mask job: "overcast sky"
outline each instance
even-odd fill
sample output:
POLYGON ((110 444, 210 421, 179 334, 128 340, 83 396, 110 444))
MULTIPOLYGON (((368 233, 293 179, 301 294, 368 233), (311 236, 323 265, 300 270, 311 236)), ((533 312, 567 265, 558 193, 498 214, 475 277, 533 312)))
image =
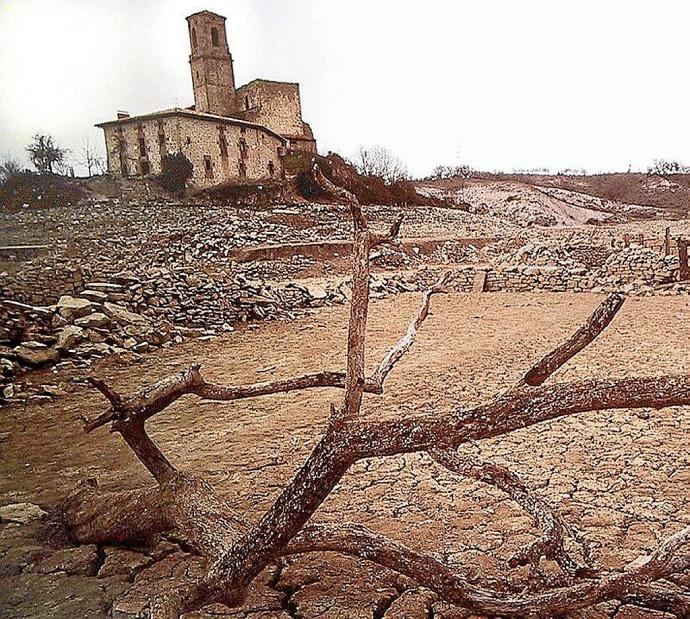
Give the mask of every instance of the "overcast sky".
POLYGON ((76 154, 88 138, 102 149, 102 132, 92 124, 113 118, 119 108, 134 114, 193 104, 185 16, 203 8, 225 15, 238 86, 257 77, 300 82, 304 117, 313 127, 321 153, 330 150, 353 156, 359 144, 387 146, 404 160, 414 174, 425 174, 437 163, 467 163, 479 169, 548 168, 585 168, 589 171, 643 169, 656 157, 690 162, 690 1, 556 0, 0 0, 0 156, 10 153, 25 159, 23 149, 34 132, 48 132, 76 154))

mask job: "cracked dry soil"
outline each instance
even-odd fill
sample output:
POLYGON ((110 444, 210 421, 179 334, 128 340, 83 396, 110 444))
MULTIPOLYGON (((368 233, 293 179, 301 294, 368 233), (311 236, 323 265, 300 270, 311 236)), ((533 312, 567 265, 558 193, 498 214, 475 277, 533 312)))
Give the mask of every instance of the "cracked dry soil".
MULTIPOLYGON (((461 448, 514 469, 565 515, 591 542, 595 562, 616 570, 690 522, 689 408, 588 413, 550 422, 461 448)), ((532 363, 577 328, 601 299, 594 294, 455 294, 436 297, 416 344, 390 376, 384 397, 365 396, 366 416, 408 416, 480 403, 513 383, 532 363)), ((434 552, 450 564, 467 566, 479 577, 506 570, 504 561, 537 533, 527 515, 500 491, 469 480, 454 478, 424 455, 412 455, 357 463, 317 513, 319 521, 357 521, 417 548, 434 552)), ((174 464, 207 478, 242 513, 254 521, 268 507, 313 446, 326 421, 329 408, 342 395, 335 389, 284 394, 228 403, 198 402, 187 396, 148 423, 152 435, 174 464)), ((196 563, 169 542, 141 549, 70 548, 59 532, 47 537, 44 525, 0 525, 0 617, 136 617, 143 607, 147 588, 164 574, 185 575, 196 563)), ((79 386, 75 392, 46 405, 8 408, 0 416, 0 504, 29 500, 50 511, 81 479, 96 477, 105 488, 126 489, 150 483, 146 473, 118 437, 102 429, 85 437, 78 416, 98 413, 105 403, 96 391, 79 386)), ((315 617, 456 618, 473 616, 444 604, 409 580, 368 563, 326 552, 291 558, 267 570, 256 581, 242 609, 211 607, 189 617, 311 618, 315 617)), ((192 341, 145 357, 141 364, 123 367, 106 360, 94 372, 126 393, 199 360, 208 379, 237 384, 344 366, 348 307, 338 306, 292 322, 264 324, 257 329, 241 329, 206 343, 192 341)), ((609 329, 550 380, 690 372, 690 301, 683 297, 629 298, 609 329)), ((384 351, 403 333, 419 302, 419 294, 405 294, 372 303, 367 340, 369 368, 374 368, 384 351)), ((623 619, 664 617, 660 614, 610 602, 570 616, 623 619)), ((524 580, 524 569, 510 574, 524 580)))

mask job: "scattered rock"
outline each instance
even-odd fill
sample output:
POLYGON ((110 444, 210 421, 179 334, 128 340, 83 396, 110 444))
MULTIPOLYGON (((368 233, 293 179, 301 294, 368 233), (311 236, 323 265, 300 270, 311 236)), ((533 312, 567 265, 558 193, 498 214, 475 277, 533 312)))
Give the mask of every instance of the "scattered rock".
POLYGON ((6 522, 22 524, 26 524, 32 521, 43 517, 48 514, 37 505, 32 503, 16 503, 0 507, 0 522, 6 522))
POLYGON ((62 317, 69 321, 88 315, 92 311, 93 303, 87 299, 81 298, 76 298, 69 295, 64 295, 57 301, 57 311, 62 317))
POLYGON ((94 545, 84 545, 73 548, 62 549, 54 552, 47 557, 38 562, 36 569, 37 573, 46 574, 60 572, 64 572, 69 575, 96 576, 98 560, 97 547, 94 545))
POLYGON ((73 325, 69 325, 60 329, 57 335, 57 341, 55 345, 56 351, 65 352, 72 348, 84 339, 84 330, 79 326, 73 325))
POLYGON ((35 367, 58 361, 59 357, 59 353, 54 349, 50 348, 42 343, 34 341, 27 341, 14 348, 14 351, 20 361, 27 365, 35 367))

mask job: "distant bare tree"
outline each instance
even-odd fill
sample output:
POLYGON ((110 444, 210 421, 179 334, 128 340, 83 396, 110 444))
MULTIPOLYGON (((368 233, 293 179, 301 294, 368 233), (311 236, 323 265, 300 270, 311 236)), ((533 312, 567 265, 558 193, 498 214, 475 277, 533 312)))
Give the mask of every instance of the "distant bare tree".
POLYGON ((53 173, 65 160, 68 151, 56 145, 51 135, 37 134, 33 136, 33 141, 26 149, 29 155, 31 161, 40 174, 53 173))
POLYGON ((430 178, 433 180, 452 180, 460 179, 459 192, 459 198, 461 202, 464 202, 464 197, 465 181, 473 176, 475 172, 469 165, 465 164, 452 166, 444 165, 437 165, 432 171, 430 178))
POLYGON ((469 165, 463 164, 454 166, 442 165, 437 165, 432 171, 430 178, 434 180, 449 179, 457 179, 455 178, 467 179, 471 178, 475 172, 469 165))
POLYGON ((359 173, 368 176, 374 176, 382 178, 386 183, 390 184, 401 180, 405 180, 409 178, 409 174, 406 166, 399 158, 384 147, 380 146, 368 147, 360 146, 355 164, 359 173))
POLYGON ((0 182, 5 182, 11 178, 21 173, 22 169, 20 162, 12 156, 7 155, 0 165, 0 182))
POLYGON ((88 177, 94 174, 103 174, 105 171, 105 166, 103 158, 97 150, 91 144, 87 137, 85 145, 82 150, 80 163, 87 168, 88 177))
POLYGON ((655 159, 653 165, 648 168, 648 174, 668 175, 669 174, 686 174, 690 173, 690 166, 685 165, 677 161, 669 161, 662 159, 655 159))

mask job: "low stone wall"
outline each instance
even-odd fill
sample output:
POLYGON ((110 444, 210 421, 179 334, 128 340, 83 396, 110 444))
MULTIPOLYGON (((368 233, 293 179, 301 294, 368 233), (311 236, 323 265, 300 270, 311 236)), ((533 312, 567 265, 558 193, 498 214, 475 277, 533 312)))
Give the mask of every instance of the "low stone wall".
POLYGON ((56 303, 61 295, 80 293, 91 276, 90 269, 81 263, 62 256, 51 255, 25 262, 20 269, 12 274, 0 272, 0 299, 7 299, 33 305, 50 305, 56 303))
MULTIPOLYGON (((54 256, 40 258, 27 263, 13 275, 0 274, 0 298, 36 306, 51 306, 63 295, 80 295, 88 282, 99 281, 111 286, 113 301, 124 304, 128 309, 154 320, 164 319, 176 325, 199 328, 216 328, 226 323, 255 319, 264 319, 285 311, 312 306, 313 298, 296 284, 268 285, 261 280, 248 279, 225 268, 215 271, 200 269, 197 264, 183 265, 178 261, 169 267, 149 267, 113 275, 92 272, 88 260, 54 256)), ((663 257, 653 250, 642 247, 634 247, 611 253, 601 267, 589 269, 581 265, 537 265, 521 264, 486 266, 471 265, 457 270, 454 285, 457 291, 471 291, 475 286, 476 271, 484 271, 486 275, 483 290, 491 292, 499 291, 526 292, 540 290, 556 292, 579 292, 600 288, 606 290, 622 289, 628 292, 644 287, 647 293, 655 287, 671 284, 677 279, 678 259, 673 256, 663 257)))
MULTIPOLYGON (((599 269, 590 271, 582 267, 539 266, 515 265, 503 268, 469 265, 454 270, 449 289, 458 292, 476 292, 478 282, 483 292, 532 292, 536 291, 557 292, 583 292, 588 291, 601 292, 618 291, 635 294, 653 294, 660 290, 686 293, 690 288, 690 281, 687 285, 677 281, 678 259, 674 257, 663 258, 656 255, 655 261, 619 260, 612 260, 599 269)), ((433 284, 443 271, 443 267, 435 267, 421 270, 404 280, 405 290, 423 291, 433 284)), ((375 288, 386 289, 395 285, 396 278, 384 278, 375 281, 375 288)))

